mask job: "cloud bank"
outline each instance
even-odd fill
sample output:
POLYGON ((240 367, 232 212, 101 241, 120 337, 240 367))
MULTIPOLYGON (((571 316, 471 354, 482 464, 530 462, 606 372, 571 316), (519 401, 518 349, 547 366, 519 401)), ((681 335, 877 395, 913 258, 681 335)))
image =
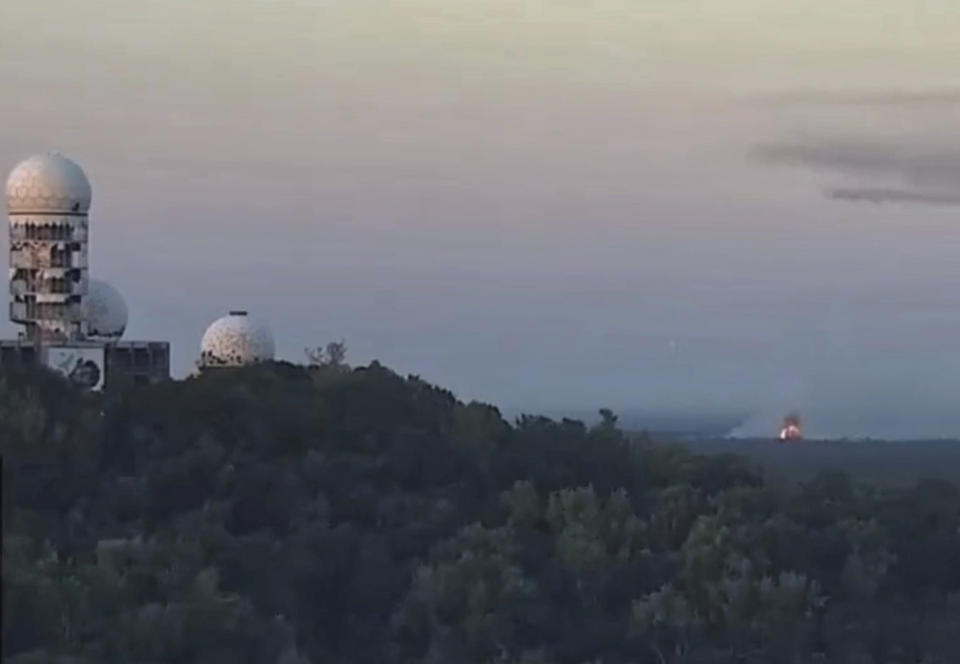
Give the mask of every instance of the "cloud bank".
POLYGON ((829 187, 822 192, 828 199, 844 201, 955 206, 960 205, 960 194, 954 194, 960 184, 960 142, 955 138, 945 139, 941 136, 908 136, 895 137, 807 136, 756 146, 752 151, 753 158, 761 162, 801 168, 854 178, 863 184, 845 187, 829 187))
POLYGON ((864 202, 876 204, 898 203, 903 204, 917 204, 939 206, 960 206, 960 195, 944 194, 883 188, 827 188, 824 193, 827 197, 836 200, 855 202, 864 202))
POLYGON ((761 100, 765 103, 776 105, 794 105, 798 104, 811 105, 860 106, 887 107, 932 107, 960 105, 960 87, 923 90, 867 90, 854 92, 831 90, 803 90, 766 96, 761 100))

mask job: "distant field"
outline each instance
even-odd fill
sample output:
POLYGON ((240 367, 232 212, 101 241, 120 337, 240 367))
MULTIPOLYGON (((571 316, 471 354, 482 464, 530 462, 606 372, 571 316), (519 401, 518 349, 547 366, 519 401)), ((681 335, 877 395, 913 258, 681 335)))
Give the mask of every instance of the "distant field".
POLYGON ((840 470, 848 472, 859 480, 889 484, 909 484, 922 477, 936 477, 960 484, 960 441, 948 440, 926 441, 806 441, 790 444, 782 444, 774 440, 732 439, 687 439, 682 443, 693 451, 706 454, 731 453, 743 455, 757 462, 772 479, 803 481, 824 470, 840 470))

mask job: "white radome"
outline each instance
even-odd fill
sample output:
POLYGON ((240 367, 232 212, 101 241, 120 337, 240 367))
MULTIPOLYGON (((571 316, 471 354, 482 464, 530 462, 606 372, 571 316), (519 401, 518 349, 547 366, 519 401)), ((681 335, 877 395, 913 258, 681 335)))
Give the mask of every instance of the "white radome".
POLYGON ((57 153, 46 153, 28 158, 15 167, 8 177, 5 190, 7 210, 11 214, 51 213, 56 214, 86 214, 91 206, 92 192, 90 184, 82 168, 73 161, 57 153))
POLYGON ((243 366, 273 360, 275 351, 273 337, 267 326, 249 318, 245 311, 235 311, 217 320, 208 327, 203 336, 201 346, 200 366, 205 367, 230 366, 243 366))
POLYGON ((88 317, 88 335, 95 338, 108 339, 119 339, 125 331, 128 320, 128 311, 126 303, 120 292, 114 287, 108 283, 97 279, 90 279, 88 283, 88 291, 85 299, 88 317))

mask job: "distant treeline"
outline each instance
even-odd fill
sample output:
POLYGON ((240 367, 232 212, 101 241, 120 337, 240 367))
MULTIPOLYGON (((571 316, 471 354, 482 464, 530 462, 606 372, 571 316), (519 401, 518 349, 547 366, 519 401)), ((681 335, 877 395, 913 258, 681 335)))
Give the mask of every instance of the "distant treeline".
MULTIPOLYGON (((111 394, 80 393, 53 374, 24 372, 0 375, 0 449, 4 456, 3 660, 12 664, 571 664, 953 662, 960 628, 960 492, 952 483, 929 479, 898 487, 865 484, 849 474, 827 471, 796 482, 768 481, 756 461, 732 454, 698 455, 686 448, 625 436, 612 412, 602 411, 596 425, 526 415, 508 423, 491 405, 458 402, 450 393, 414 377, 402 377, 375 363, 362 369, 321 363, 311 369, 281 363, 233 370, 111 394)), ((770 443, 770 455, 797 460, 809 452, 770 443)))
POLYGON ((960 484, 960 440, 881 441, 877 440, 806 440, 785 444, 773 439, 745 439, 698 438, 685 440, 685 444, 693 452, 708 454, 730 453, 744 456, 757 464, 773 480, 807 481, 826 469, 848 472, 859 480, 885 485, 905 486, 923 479, 941 479, 960 484))

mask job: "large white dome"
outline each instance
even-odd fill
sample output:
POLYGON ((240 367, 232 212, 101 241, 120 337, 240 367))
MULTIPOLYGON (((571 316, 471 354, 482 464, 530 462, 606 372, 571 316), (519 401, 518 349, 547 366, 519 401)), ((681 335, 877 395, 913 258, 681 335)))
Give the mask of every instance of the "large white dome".
POLYGON ((108 283, 97 279, 90 279, 88 285, 88 292, 85 299, 88 313, 88 333, 91 337, 107 339, 119 339, 124 333, 128 320, 128 310, 124 298, 118 290, 108 283))
POLYGON ((7 179, 5 191, 8 212, 12 214, 49 213, 58 214, 86 214, 90 208, 92 197, 91 186, 82 168, 70 159, 56 153, 46 153, 28 158, 15 167, 7 179))
POLYGON ((217 320, 208 327, 203 336, 201 343, 200 365, 204 367, 229 366, 242 366, 274 359, 274 343, 272 335, 268 327, 249 318, 245 311, 233 311, 228 315, 217 320))

